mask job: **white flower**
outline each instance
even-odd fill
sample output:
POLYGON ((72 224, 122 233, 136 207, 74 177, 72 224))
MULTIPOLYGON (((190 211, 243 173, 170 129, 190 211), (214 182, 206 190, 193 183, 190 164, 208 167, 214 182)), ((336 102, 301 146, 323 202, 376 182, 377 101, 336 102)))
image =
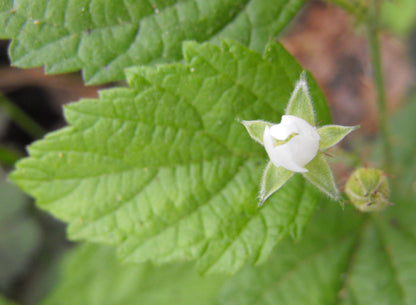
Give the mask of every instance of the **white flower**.
POLYGON ((315 114, 306 79, 306 73, 302 73, 300 78, 296 85, 290 98, 284 114, 281 118, 281 122, 277 124, 262 120, 246 120, 242 121, 250 136, 256 141, 264 146, 270 160, 264 170, 259 193, 259 205, 263 204, 272 194, 280 189, 293 175, 300 173, 310 183, 335 200, 339 199, 339 191, 330 167, 324 155, 325 151, 340 141, 358 127, 353 127, 333 125, 326 125, 319 128, 315 128, 315 114))
POLYGON ((314 159, 319 150, 319 145, 320 137, 316 128, 303 119, 292 115, 283 115, 280 124, 277 124, 270 127, 266 125, 263 136, 263 143, 267 153, 272 163, 277 167, 281 166, 293 172, 303 173, 309 171, 304 166, 314 159))

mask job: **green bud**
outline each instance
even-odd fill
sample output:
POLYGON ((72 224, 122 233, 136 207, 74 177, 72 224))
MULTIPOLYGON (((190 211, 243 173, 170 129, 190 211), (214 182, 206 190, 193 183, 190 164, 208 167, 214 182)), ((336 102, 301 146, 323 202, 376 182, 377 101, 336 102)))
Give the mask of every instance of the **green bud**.
POLYGON ((358 209, 364 212, 380 211, 387 206, 392 204, 388 201, 390 192, 388 181, 386 175, 380 170, 372 168, 359 168, 350 176, 346 184, 345 191, 353 205, 358 209))

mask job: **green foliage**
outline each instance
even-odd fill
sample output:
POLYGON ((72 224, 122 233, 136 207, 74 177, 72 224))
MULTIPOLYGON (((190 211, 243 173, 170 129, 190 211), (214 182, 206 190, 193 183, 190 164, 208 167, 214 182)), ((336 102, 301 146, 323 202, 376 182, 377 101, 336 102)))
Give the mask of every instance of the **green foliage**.
POLYGON ((0 5, 0 38, 13 38, 10 48, 10 55, 13 65, 24 68, 44 66, 47 73, 63 73, 82 69, 85 81, 89 84, 95 84, 124 79, 123 69, 134 65, 176 61, 181 59, 181 45, 184 40, 209 41, 218 42, 220 37, 234 39, 255 50, 262 51, 270 37, 277 36, 306 0, 186 0, 130 1, 108 0, 103 1, 85 0, 3 0, 0 5))
POLYGON ((29 262, 40 243, 41 232, 39 227, 35 221, 27 216, 24 209, 27 203, 27 197, 16 187, 0 179, 0 288, 4 288, 11 284, 19 273, 26 268, 29 262))
MULTIPOLYGON (((416 252, 415 193, 411 188, 402 198, 403 188, 407 190, 408 175, 401 175, 396 184, 395 206, 388 208, 382 213, 369 216, 359 212, 349 205, 343 210, 331 202, 323 201, 308 225, 302 239, 295 243, 289 239, 282 242, 263 265, 255 267, 247 266, 224 282, 224 278, 218 278, 218 286, 210 282, 212 278, 198 278, 194 275, 192 289, 188 289, 180 296, 192 300, 195 291, 202 293, 209 289, 209 293, 201 297, 197 302, 210 304, 245 305, 287 304, 330 305, 334 304, 375 305, 382 304, 391 305, 416 303, 416 262, 413 257, 416 252)), ((145 265, 136 267, 117 265, 110 250, 87 246, 67 261, 62 281, 46 304, 53 304, 68 297, 75 301, 70 304, 95 304, 91 299, 104 300, 106 295, 111 300, 113 291, 119 291, 118 300, 128 300, 132 305, 138 300, 155 301, 147 297, 153 295, 155 285, 171 301, 170 285, 181 285, 193 274, 185 265, 171 266, 164 266, 160 269, 145 265), (108 290, 108 278, 115 275, 116 283, 122 283, 126 289, 108 290), (143 290, 143 283, 153 283, 160 278, 168 281, 159 281, 143 290), (132 282, 137 283, 137 291, 130 289, 132 282), (170 270, 180 270, 184 268, 178 275, 170 270), (81 291, 77 296, 72 295, 74 290, 81 291), (70 272, 70 270, 81 270, 81 273, 70 272), (143 270, 152 270, 145 274, 143 270)), ((415 130, 407 128, 400 136, 396 132, 413 120, 416 103, 412 103, 392 121, 394 136, 396 140, 395 152, 396 162, 402 165, 409 157, 415 159, 415 130), (408 141, 401 141, 409 136, 408 141)))
POLYGON ((415 179, 416 151, 416 132, 415 128, 409 128, 414 120, 414 116, 416 112, 416 103, 413 101, 391 120, 390 125, 392 130, 393 152, 395 168, 395 176, 390 179, 392 183, 392 200, 395 205, 387 208, 382 213, 372 215, 368 224, 361 229, 361 240, 350 260, 349 281, 349 289, 344 290, 345 304, 412 304, 416 302, 416 292, 414 288, 416 284, 416 266, 414 256, 416 252, 416 225, 414 219, 416 212, 416 194, 414 186, 415 179))
POLYGON ((415 17, 416 11, 416 2, 412 0, 395 0, 393 1, 384 1, 382 9, 382 20, 384 25, 389 29, 393 31, 397 34, 400 34, 404 36, 408 36, 412 30, 416 25, 415 17))
POLYGON ((0 305, 15 305, 17 304, 6 299, 0 295, 0 305))
POLYGON ((274 251, 270 258, 263 266, 257 267, 248 266, 235 275, 227 279, 223 277, 199 277, 190 265, 179 264, 160 267, 153 267, 148 264, 140 265, 120 264, 116 259, 113 251, 109 248, 84 245, 65 259, 61 281, 42 305, 69 304, 73 305, 82 304, 161 304, 254 304, 334 304, 345 279, 339 275, 349 269, 348 260, 357 244, 360 226, 364 225, 363 220, 351 209, 343 211, 331 203, 325 202, 314 216, 303 239, 297 243, 287 240, 280 245, 278 251, 274 251), (328 230, 323 235, 322 228, 328 230))
MULTIPOLYGON (((318 209, 307 228, 301 241, 297 243, 288 240, 280 245, 277 251, 273 252, 268 262, 261 266, 255 267, 248 266, 226 283, 221 293, 219 304, 237 305, 296 304, 321 305, 338 304, 340 291, 344 290, 347 283, 347 273, 350 266, 349 262, 354 254, 354 250, 357 246, 360 227, 365 226, 364 219, 349 207, 343 211, 331 202, 327 202, 318 209)), ((362 303, 367 305, 372 303, 362 303)))
POLYGON ((213 303, 225 279, 218 276, 200 277, 195 271, 191 264, 184 264, 166 265, 162 267, 155 267, 150 264, 135 265, 129 264, 121 264, 116 257, 114 249, 87 244, 80 247, 65 257, 61 278, 51 294, 40 304, 45 305, 79 305, 83 304, 94 305, 112 305, 116 304, 141 305, 172 305, 192 305, 197 304, 208 305, 213 303))
POLYGON ((357 21, 364 21, 367 17, 368 10, 368 6, 371 0, 324 0, 330 3, 334 4, 340 7, 347 12, 354 16, 357 21))
MULTIPOLYGON (((125 260, 139 262, 149 260, 158 263, 187 259, 198 259, 199 270, 203 272, 235 272, 247 262, 257 263, 265 261, 276 244, 288 234, 298 238, 314 210, 319 197, 313 187, 297 174, 260 209, 257 205, 258 187, 267 158, 263 148, 251 139, 240 121, 262 118, 273 122, 280 118, 302 69, 280 44, 271 43, 267 46, 264 57, 234 42, 226 41, 222 45, 187 43, 184 48, 185 64, 135 68, 128 71, 128 78, 131 88, 102 91, 99 100, 86 100, 66 106, 65 114, 70 126, 47 136, 29 147, 30 157, 19 162, 11 179, 37 199, 38 206, 69 223, 69 238, 118 245, 119 253, 125 260)), ((329 113, 324 97, 313 80, 309 77, 311 93, 318 122, 329 123, 329 113)))

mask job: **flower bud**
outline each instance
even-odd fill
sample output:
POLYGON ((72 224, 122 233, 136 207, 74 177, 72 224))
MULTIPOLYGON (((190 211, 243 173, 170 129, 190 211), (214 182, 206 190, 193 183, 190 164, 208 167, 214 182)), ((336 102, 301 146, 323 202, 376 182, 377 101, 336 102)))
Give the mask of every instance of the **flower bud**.
POLYGON ((292 115, 283 115, 280 124, 276 124, 270 127, 266 126, 264 130, 263 141, 266 151, 272 163, 277 167, 281 166, 291 171, 302 173, 309 171, 304 166, 314 159, 319 150, 319 146, 320 136, 316 128, 303 119, 292 115))
POLYGON ((380 170, 372 168, 359 168, 350 176, 346 184, 345 191, 353 205, 358 209, 364 212, 380 211, 387 206, 392 204, 388 201, 390 192, 388 181, 386 175, 380 170))

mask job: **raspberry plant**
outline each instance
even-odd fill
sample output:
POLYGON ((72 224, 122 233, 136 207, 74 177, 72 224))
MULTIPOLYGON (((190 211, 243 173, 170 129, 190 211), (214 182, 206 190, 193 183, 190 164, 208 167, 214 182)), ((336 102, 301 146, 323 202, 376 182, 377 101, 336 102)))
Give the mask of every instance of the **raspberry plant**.
MULTIPOLYGON (((81 70, 86 84, 97 84, 125 80, 128 84, 101 91, 98 99, 86 99, 66 105, 64 111, 68 125, 29 145, 29 156, 19 160, 9 178, 37 201, 36 206, 68 224, 68 239, 85 242, 64 259, 62 277, 42 304, 292 304, 416 304, 416 242, 414 174, 415 128, 408 128, 416 109, 413 103, 395 118, 389 118, 386 110, 379 47, 379 1, 333 1, 347 10, 368 28, 380 113, 382 169, 395 174, 391 186, 394 205, 381 212, 363 214, 348 204, 343 208, 324 153, 318 152, 321 163, 313 163, 314 178, 306 179, 299 173, 275 187, 264 204, 259 206, 259 186, 268 157, 264 149, 251 139, 241 121, 279 122, 301 74, 309 91, 313 121, 323 125, 331 124, 330 112, 324 96, 310 73, 302 74, 303 69, 276 39, 305 2, 301 0, 188 0, 128 1, 106 0, 1 0, 0 5, 0 37, 11 39, 9 53, 13 65, 22 68, 43 66, 47 74, 64 73, 81 70), (319 164, 325 164, 326 194, 318 190, 319 164), (391 146, 392 134, 399 144, 391 146)), ((330 133, 334 140, 322 139, 329 148, 353 129, 336 127, 330 133)))

